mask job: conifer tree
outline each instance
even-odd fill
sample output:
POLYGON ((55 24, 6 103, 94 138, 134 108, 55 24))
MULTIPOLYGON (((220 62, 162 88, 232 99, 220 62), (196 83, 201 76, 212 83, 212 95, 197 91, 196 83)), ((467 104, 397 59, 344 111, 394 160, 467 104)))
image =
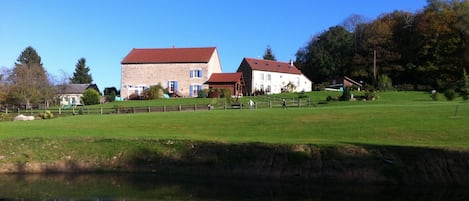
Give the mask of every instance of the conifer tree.
POLYGON ((276 61, 276 58, 272 51, 272 48, 269 46, 267 46, 267 48, 264 54, 263 59, 265 60, 269 60, 276 61))
POLYGON ((80 58, 77 63, 75 67, 75 71, 72 78, 70 78, 70 82, 73 84, 88 84, 92 83, 93 79, 92 80, 92 75, 89 73, 90 69, 86 64, 86 59, 84 58, 80 58))

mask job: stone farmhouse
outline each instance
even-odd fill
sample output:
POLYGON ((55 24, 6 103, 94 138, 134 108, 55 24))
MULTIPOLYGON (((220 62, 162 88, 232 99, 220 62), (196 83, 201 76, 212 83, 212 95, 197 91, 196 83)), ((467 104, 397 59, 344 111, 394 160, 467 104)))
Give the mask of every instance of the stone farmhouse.
POLYGON ((268 60, 248 58, 244 58, 241 63, 237 71, 242 73, 245 83, 243 95, 252 95, 258 93, 275 94, 284 91, 296 92, 307 91, 312 91, 312 82, 306 77, 291 63, 274 61, 268 60))
POLYGON ((141 49, 133 48, 121 62, 121 97, 125 99, 129 99, 133 97, 139 97, 145 89, 158 84, 166 88, 171 96, 186 97, 197 97, 197 91, 208 88, 206 82, 213 73, 221 73, 221 66, 218 53, 216 47, 203 47, 199 48, 161 48, 141 49))

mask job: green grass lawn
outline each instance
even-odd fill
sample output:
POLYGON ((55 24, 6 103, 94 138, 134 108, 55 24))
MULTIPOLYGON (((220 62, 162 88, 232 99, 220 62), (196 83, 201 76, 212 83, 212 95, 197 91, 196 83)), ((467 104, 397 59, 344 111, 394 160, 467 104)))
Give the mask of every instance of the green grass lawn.
MULTIPOLYGON (((29 138, 48 139, 58 138, 63 139, 171 139, 202 141, 213 141, 227 143, 248 143, 253 142, 299 144, 317 144, 322 145, 355 144, 388 145, 434 147, 469 149, 469 104, 458 101, 432 101, 427 93, 419 92, 388 92, 380 93, 378 101, 366 101, 336 102, 315 107, 289 108, 285 110, 280 108, 249 110, 220 110, 189 112, 146 113, 114 115, 81 115, 56 118, 51 120, 41 120, 26 122, 0 122, 0 139, 5 140, 29 138), (456 107, 458 111, 455 116, 456 107)), ((325 94, 339 94, 335 92, 308 93, 308 96, 316 100, 325 100, 325 94)), ((198 101, 210 99, 185 99, 184 101, 194 100, 198 101)))

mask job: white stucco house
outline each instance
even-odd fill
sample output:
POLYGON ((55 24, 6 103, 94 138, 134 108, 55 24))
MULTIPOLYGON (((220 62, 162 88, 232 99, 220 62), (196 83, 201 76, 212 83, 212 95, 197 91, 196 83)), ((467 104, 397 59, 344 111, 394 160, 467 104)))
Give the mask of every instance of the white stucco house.
POLYGON ((221 73, 221 66, 217 49, 214 47, 200 47, 196 48, 155 48, 141 49, 133 48, 121 62, 121 97, 125 99, 132 99, 132 97, 139 97, 144 90, 154 85, 161 85, 168 90, 169 94, 173 96, 188 97, 197 97, 197 91, 209 88, 206 82, 213 73, 221 73))
POLYGON ((307 92, 312 90, 312 82, 306 77, 291 63, 274 61, 270 60, 248 58, 244 58, 241 63, 237 71, 238 72, 242 72, 244 78, 245 84, 243 95, 251 95, 260 92, 268 94, 275 94, 283 92, 281 91, 300 92, 304 91, 307 92))
POLYGON ((66 84, 62 85, 58 85, 57 88, 57 95, 59 99, 60 105, 64 107, 67 106, 74 106, 81 105, 83 104, 81 98, 83 94, 87 89, 91 88, 99 92, 99 87, 95 84, 66 84))

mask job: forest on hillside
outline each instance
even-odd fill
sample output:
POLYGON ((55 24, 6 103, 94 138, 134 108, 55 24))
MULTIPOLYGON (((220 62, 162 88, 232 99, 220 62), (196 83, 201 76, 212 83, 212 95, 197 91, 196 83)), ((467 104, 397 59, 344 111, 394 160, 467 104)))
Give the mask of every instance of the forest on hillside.
POLYGON ((414 13, 399 11, 382 14, 376 19, 370 21, 359 15, 352 15, 340 25, 331 27, 327 30, 312 37, 305 46, 297 50, 295 65, 318 86, 331 79, 341 76, 347 76, 365 83, 370 87, 382 90, 392 89, 407 90, 420 90, 435 89, 440 91, 451 90, 458 92, 467 88, 467 72, 469 68, 469 0, 429 0, 427 6, 414 13))

